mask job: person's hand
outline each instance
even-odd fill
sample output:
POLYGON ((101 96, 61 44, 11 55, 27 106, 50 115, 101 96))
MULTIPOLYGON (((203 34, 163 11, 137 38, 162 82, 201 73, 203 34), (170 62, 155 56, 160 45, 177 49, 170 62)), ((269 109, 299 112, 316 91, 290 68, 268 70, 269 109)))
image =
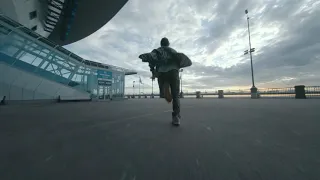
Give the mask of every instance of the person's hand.
POLYGON ((152 75, 151 79, 154 80, 156 78, 155 73, 152 73, 152 75))
POLYGON ((155 71, 152 71, 152 75, 151 79, 154 80, 156 78, 156 74, 155 71))

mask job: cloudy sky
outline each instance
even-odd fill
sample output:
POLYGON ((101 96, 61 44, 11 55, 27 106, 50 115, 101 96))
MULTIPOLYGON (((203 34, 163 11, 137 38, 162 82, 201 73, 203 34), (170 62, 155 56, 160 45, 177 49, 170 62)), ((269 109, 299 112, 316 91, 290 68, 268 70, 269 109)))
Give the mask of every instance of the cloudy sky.
POLYGON ((158 47, 161 37, 167 37, 170 41, 171 47, 189 56, 193 62, 193 66, 185 69, 183 76, 183 87, 185 91, 192 91, 196 90, 209 91, 220 89, 247 89, 251 87, 250 57, 242 54, 244 50, 249 49, 247 25, 245 9, 249 10, 252 45, 256 50, 253 55, 253 61, 256 86, 260 88, 275 87, 290 87, 298 84, 311 85, 320 85, 320 0, 163 0, 159 1, 153 0, 130 0, 112 20, 96 32, 84 39, 65 47, 84 58, 105 63, 136 70, 140 75, 126 77, 126 93, 132 92, 132 82, 141 76, 145 92, 151 92, 151 82, 148 64, 142 62, 137 56, 142 53, 149 52, 153 49, 158 47))

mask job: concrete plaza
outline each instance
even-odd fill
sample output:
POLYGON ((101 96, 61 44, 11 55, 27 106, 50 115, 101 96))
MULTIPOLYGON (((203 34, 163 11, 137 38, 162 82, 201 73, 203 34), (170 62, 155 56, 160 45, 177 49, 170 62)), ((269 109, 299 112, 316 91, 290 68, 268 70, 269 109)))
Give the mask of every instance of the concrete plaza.
POLYGON ((180 127, 171 127, 171 105, 160 99, 131 99, 126 101, 69 103, 53 104, 33 104, 0 106, 0 180, 14 179, 81 180, 192 180, 245 180, 249 179, 256 180, 285 180, 294 179, 301 180, 305 179, 312 180, 320 179, 320 100, 270 99, 182 99, 182 123, 180 127))

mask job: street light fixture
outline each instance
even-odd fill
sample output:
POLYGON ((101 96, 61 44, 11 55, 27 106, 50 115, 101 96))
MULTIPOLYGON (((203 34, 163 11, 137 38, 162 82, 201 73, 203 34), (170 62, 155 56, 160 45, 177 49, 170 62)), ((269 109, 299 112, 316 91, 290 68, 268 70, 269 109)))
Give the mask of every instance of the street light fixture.
POLYGON ((249 37, 249 50, 245 50, 243 55, 250 54, 251 70, 252 84, 251 93, 251 97, 253 98, 257 98, 257 88, 255 86, 254 75, 253 66, 252 57, 252 53, 255 52, 255 48, 253 48, 251 47, 251 43, 250 26, 249 19, 250 19, 248 15, 248 10, 245 10, 245 13, 247 16, 248 31, 249 37))

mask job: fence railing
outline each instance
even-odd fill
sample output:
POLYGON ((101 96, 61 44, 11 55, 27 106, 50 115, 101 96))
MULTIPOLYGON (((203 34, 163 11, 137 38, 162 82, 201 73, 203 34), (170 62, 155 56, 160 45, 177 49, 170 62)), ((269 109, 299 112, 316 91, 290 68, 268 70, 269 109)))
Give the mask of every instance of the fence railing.
POLYGON ((264 90, 260 91, 259 92, 261 98, 295 98, 295 88, 293 87, 287 87, 285 88, 268 88, 264 90))
POLYGON ((320 100, 320 86, 307 86, 305 87, 306 97, 309 98, 319 98, 320 100))
MULTIPOLYGON (((198 91, 196 92, 188 92, 181 94, 180 93, 180 97, 187 98, 242 98, 251 98, 251 94, 250 90, 228 90, 226 91, 220 90, 220 94, 219 95, 219 91, 203 92, 198 91), (222 95, 221 96, 221 91, 222 91, 222 95)), ((287 87, 285 88, 269 88, 258 90, 258 98, 270 99, 277 98, 289 99, 300 98, 296 95, 301 89, 297 89, 297 87, 287 87)), ((320 86, 306 86, 302 89, 305 97, 305 98, 310 99, 320 99, 320 86)), ((127 94, 126 96, 129 98, 158 98, 160 94, 127 94)))

